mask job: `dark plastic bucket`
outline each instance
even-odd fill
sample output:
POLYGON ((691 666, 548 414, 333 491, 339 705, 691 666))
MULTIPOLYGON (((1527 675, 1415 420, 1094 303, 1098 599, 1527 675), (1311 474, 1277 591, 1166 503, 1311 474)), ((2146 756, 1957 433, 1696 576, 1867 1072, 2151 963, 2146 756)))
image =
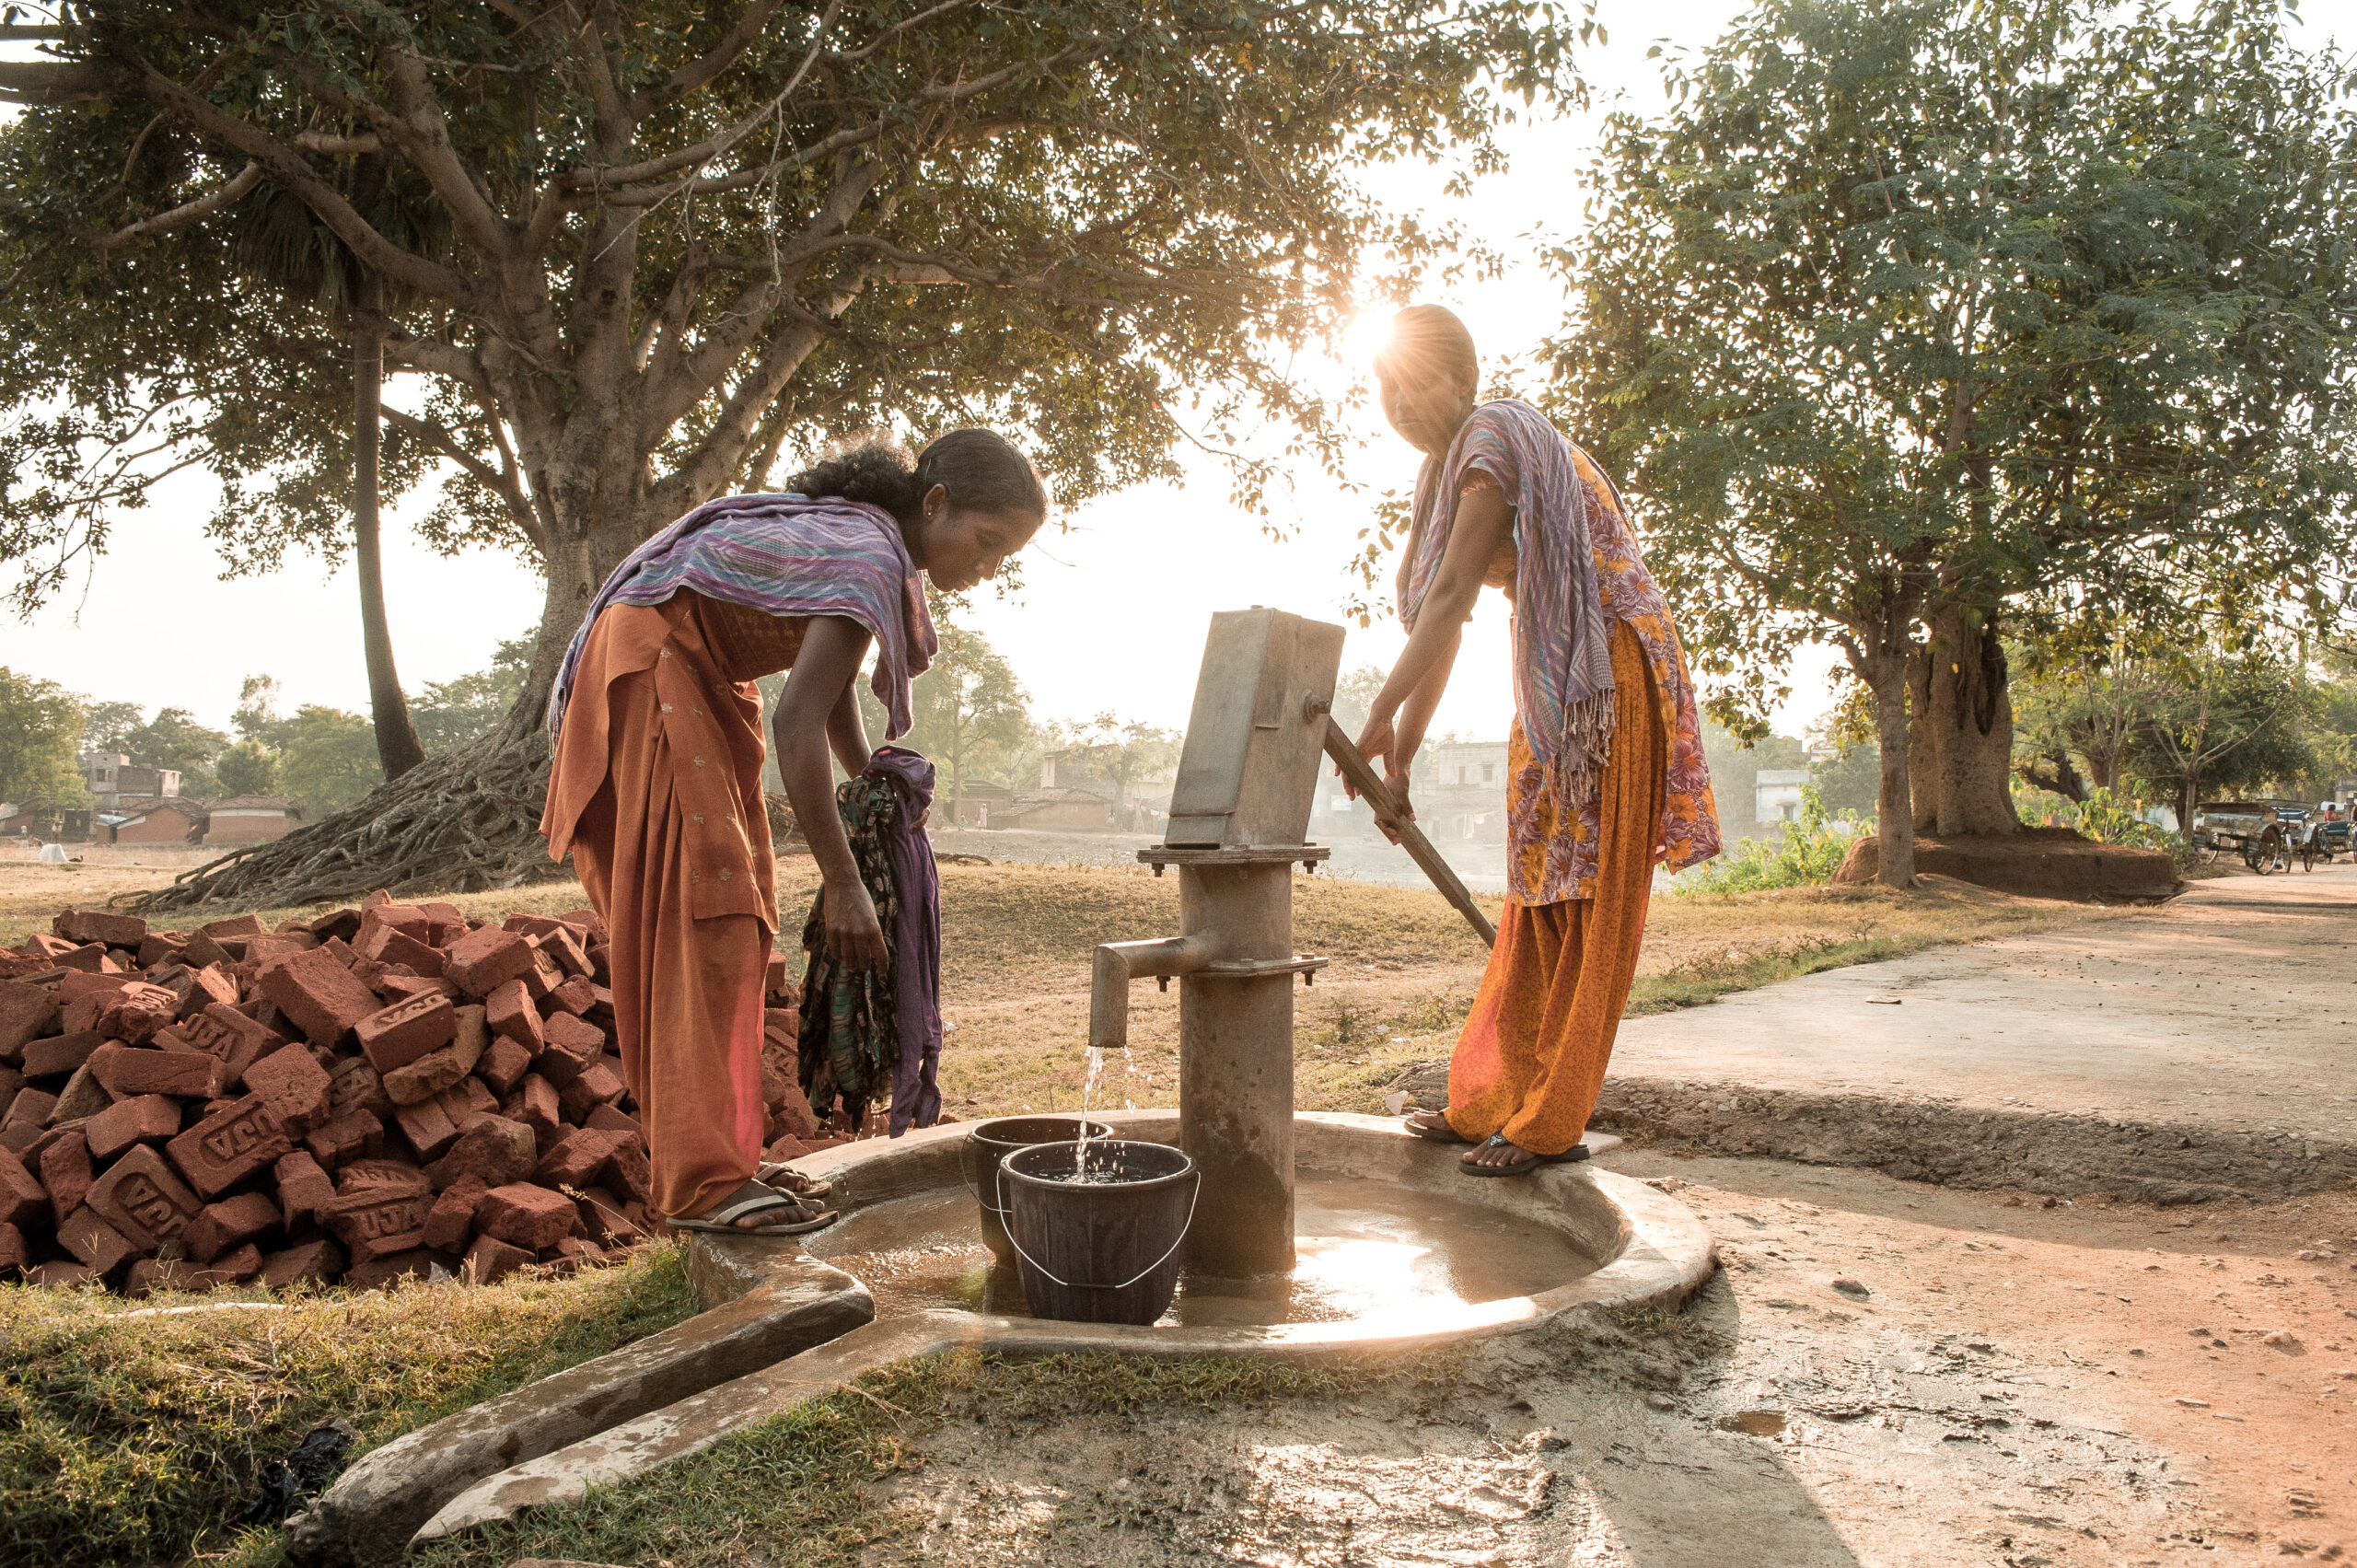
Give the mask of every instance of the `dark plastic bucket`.
POLYGON ((1179 1247, 1190 1224, 1201 1179, 1193 1161, 1179 1149, 1158 1144, 1114 1140, 1090 1143, 1086 1151, 1091 1172, 1109 1172, 1116 1179, 1086 1183, 1070 1181, 1082 1146, 1076 1142, 1046 1144, 1018 1150, 1003 1160, 1002 1181, 1024 1295, 1035 1318, 1148 1325, 1159 1318, 1172 1301, 1179 1269, 1179 1247))
POLYGON ((1004 1202, 1000 1193, 999 1167, 1005 1156, 1026 1146, 1079 1139, 1085 1134, 1093 1140, 1112 1138, 1112 1130, 1103 1123, 1086 1121, 1080 1117, 1050 1115, 1001 1118, 974 1124, 960 1147, 961 1169, 966 1184, 977 1196, 982 1237, 996 1260, 1010 1261, 1015 1254, 1004 1225, 1004 1202))

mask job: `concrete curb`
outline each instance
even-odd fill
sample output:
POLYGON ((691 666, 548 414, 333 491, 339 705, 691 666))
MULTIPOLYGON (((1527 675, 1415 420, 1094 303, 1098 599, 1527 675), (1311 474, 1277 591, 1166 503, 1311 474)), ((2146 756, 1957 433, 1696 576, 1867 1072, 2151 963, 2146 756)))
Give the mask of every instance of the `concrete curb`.
MULTIPOLYGON (((1736 1082, 1612 1076, 1605 1083, 1593 1121, 1644 1143, 1682 1144, 1718 1154, 1869 1169, 1900 1179, 1973 1190, 2018 1189, 2065 1197, 2099 1196, 2165 1206, 2206 1202, 2235 1196, 2270 1200, 2357 1185, 2357 1144, 2262 1131, 2243 1132, 2201 1125, 1976 1105, 1951 1099, 1765 1088, 1736 1082)), ((1445 1100, 1446 1063, 1412 1067, 1391 1083, 1429 1106, 1445 1100)))
POLYGON ((782 1240, 748 1238, 723 1249, 690 1246, 688 1273, 707 1310, 657 1334, 406 1434, 363 1457, 287 1527, 286 1552, 302 1568, 349 1568, 397 1562, 420 1526, 482 1477, 571 1445, 839 1337, 872 1320, 875 1307, 864 1284, 782 1240))

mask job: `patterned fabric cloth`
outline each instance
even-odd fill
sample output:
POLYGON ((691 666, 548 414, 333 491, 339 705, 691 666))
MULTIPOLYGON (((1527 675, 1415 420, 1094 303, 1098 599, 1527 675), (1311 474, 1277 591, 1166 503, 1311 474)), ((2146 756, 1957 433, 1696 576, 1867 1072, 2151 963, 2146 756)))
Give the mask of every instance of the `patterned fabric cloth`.
MULTIPOLYGON (((1589 539, 1601 611, 1631 628, 1643 648, 1669 744, 1667 774, 1653 858, 1675 872, 1718 854, 1722 841, 1704 755, 1695 693, 1666 602, 1643 563, 1642 549, 1612 484, 1585 452, 1557 436, 1586 500, 1589 539)), ((1508 740, 1508 900, 1539 906, 1593 896, 1596 875, 1601 815, 1593 787, 1583 796, 1564 789, 1560 772, 1547 766, 1519 714, 1508 740)), ((1534 563, 1519 554, 1523 532, 1517 518, 1513 581, 1519 660, 1523 606, 1534 584, 1534 563)), ((1511 454, 1487 453, 1480 470, 1510 497, 1520 492, 1515 473, 1498 470, 1511 454)), ((1470 471, 1450 488, 1459 497, 1489 486, 1470 471)))
MULTIPOLYGON (((856 970, 830 957, 827 951, 823 889, 814 900, 801 937, 807 958, 798 1039, 798 1079, 814 1111, 824 1118, 841 1106, 853 1129, 862 1127, 870 1105, 889 1092, 900 1056, 894 962, 880 971, 856 970)), ((837 804, 862 880, 873 901, 889 950, 895 947, 899 930, 897 889, 887 828, 900 814, 900 799, 888 779, 870 772, 838 786, 837 804)))
POLYGON ((874 636, 879 651, 872 687, 888 713, 888 738, 905 733, 912 723, 909 683, 928 667, 938 646, 919 576, 891 515, 876 506, 832 498, 759 494, 723 498, 695 508, 632 553, 602 586, 568 649, 550 701, 548 727, 560 730, 588 631, 608 604, 656 605, 687 587, 712 598, 794 621, 824 614, 855 621, 874 636))
POLYGON ((1592 541, 1593 494, 1574 470, 1570 446, 1537 409, 1516 399, 1480 404, 1463 425, 1445 458, 1428 458, 1419 474, 1412 523, 1396 586, 1401 624, 1411 630, 1452 536, 1461 480, 1471 470, 1488 472, 1502 485, 1514 507, 1518 589, 1515 602, 1514 679, 1516 703, 1538 761, 1560 773, 1568 799, 1592 798, 1597 772, 1608 759, 1613 720, 1611 656, 1592 541))
POLYGON ((878 830, 886 840, 895 878, 898 915, 895 929, 893 974, 897 1048, 888 1131, 896 1138, 912 1126, 928 1128, 937 1121, 942 1105, 936 1078, 943 1037, 939 1005, 941 934, 938 871, 924 822, 934 797, 935 769, 921 753, 888 745, 876 751, 867 772, 882 778, 894 793, 898 810, 878 830))

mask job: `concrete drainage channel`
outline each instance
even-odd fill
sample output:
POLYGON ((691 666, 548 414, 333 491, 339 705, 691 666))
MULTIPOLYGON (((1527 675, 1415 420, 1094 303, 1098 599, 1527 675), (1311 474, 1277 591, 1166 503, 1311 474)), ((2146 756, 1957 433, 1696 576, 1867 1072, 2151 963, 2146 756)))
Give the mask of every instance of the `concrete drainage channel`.
MULTIPOLYGON (((629 1481, 901 1358, 964 1347, 1021 1354, 1082 1352, 1270 1356, 1303 1360, 1415 1349, 1536 1330, 1568 1314, 1597 1308, 1682 1303, 1716 1267, 1711 1237, 1682 1203, 1643 1184, 1584 1165, 1553 1167, 1524 1179, 1469 1183, 1452 1168, 1459 1151, 1409 1136, 1390 1119, 1306 1114, 1295 1121, 1300 1164, 1342 1185, 1482 1207, 1501 1225, 1541 1230, 1579 1261, 1552 1287, 1489 1300, 1434 1298, 1339 1320, 1147 1327, 1055 1322, 896 1299, 881 1314, 865 1284, 787 1241, 693 1237, 689 1249, 690 1274, 707 1310, 663 1333, 407 1434, 364 1457, 289 1527, 288 1552, 300 1564, 388 1563, 410 1547, 544 1506, 579 1501, 588 1487, 629 1481)), ((964 1191, 958 1156, 964 1128, 953 1126, 833 1149, 798 1165, 834 1182, 846 1226, 886 1205, 936 1204, 964 1191)), ((1120 1137, 1176 1142, 1176 1111, 1107 1115, 1120 1137)))

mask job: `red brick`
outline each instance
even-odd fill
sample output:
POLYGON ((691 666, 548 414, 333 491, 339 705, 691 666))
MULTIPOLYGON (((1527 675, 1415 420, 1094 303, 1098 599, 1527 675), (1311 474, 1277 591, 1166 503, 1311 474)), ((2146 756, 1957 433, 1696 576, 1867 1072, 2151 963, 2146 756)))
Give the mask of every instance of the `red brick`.
POLYGON ((362 958, 387 962, 400 960, 388 958, 383 950, 386 944, 398 935, 422 946, 430 943, 433 922, 429 915, 413 906, 387 904, 365 910, 349 945, 362 958))
POLYGON ((190 937, 181 953, 181 961, 200 969, 218 966, 226 971, 235 961, 234 957, 218 941, 200 931, 190 937))
POLYGON ((425 1246, 441 1252, 463 1252, 473 1235, 473 1212, 489 1186, 478 1178, 467 1177, 450 1185, 436 1199, 429 1210, 424 1227, 425 1246))
POLYGON ((435 993, 411 997, 377 1011, 358 1023, 355 1032, 363 1050, 380 1074, 389 1073, 452 1041, 456 1028, 456 1013, 447 998, 435 993))
POLYGON ((380 1009, 376 995, 331 956, 316 948, 264 961, 255 981, 262 995, 278 1006, 314 1043, 334 1046, 365 1017, 380 1009))
POLYGON ((145 967, 145 982, 168 992, 174 1000, 175 1016, 187 1010, 188 998, 197 986, 198 971, 177 962, 163 962, 145 967))
POLYGON ((188 940, 187 934, 174 930, 152 930, 140 941, 137 953, 138 960, 143 968, 150 968, 168 959, 176 959, 188 940))
POLYGON ((555 917, 524 913, 511 913, 501 923, 502 928, 527 936, 544 936, 559 929, 572 929, 577 935, 586 930, 585 926, 555 917))
POLYGON ((56 1104, 50 1113, 49 1123, 53 1126, 87 1119, 103 1110, 113 1102, 113 1098, 98 1080, 86 1063, 67 1081, 59 1093, 56 1104))
POLYGON ((87 1205, 74 1212, 57 1229, 58 1244, 99 1276, 109 1275, 142 1250, 87 1205))
POLYGON ((566 1134, 539 1162, 532 1173, 533 1180, 552 1187, 586 1188, 593 1184, 615 1154, 619 1134, 580 1128, 566 1134))
POLYGON ((261 935, 266 930, 257 915, 244 914, 217 920, 198 927, 197 934, 216 940, 261 935))
POLYGON ((26 1272, 27 1283, 47 1289, 64 1291, 76 1290, 98 1280, 98 1274, 86 1265, 69 1260, 54 1260, 35 1266, 26 1272))
POLYGON ((586 1014, 595 1004, 594 988, 587 980, 576 976, 552 990, 544 1001, 552 1011, 563 1011, 578 1017, 586 1014))
POLYGON ((102 1085, 118 1097, 158 1095, 210 1100, 221 1087, 220 1063, 207 1052, 114 1047, 93 1061, 92 1067, 102 1085))
POLYGON ((643 1130, 637 1118, 621 1109, 616 1105, 610 1104, 597 1107, 585 1121, 582 1125, 603 1131, 621 1132, 643 1138, 643 1130))
POLYGON ((140 1144, 99 1175, 88 1191, 87 1208, 104 1219, 137 1249, 145 1251, 181 1235, 201 1211, 202 1202, 177 1176, 152 1146, 140 1144))
POLYGON ((308 1149, 288 1154, 275 1162, 273 1178, 287 1227, 291 1233, 313 1222, 319 1210, 336 1197, 335 1185, 308 1149))
POLYGON ((0 1148, 0 1222, 25 1227, 48 1215, 50 1205, 45 1190, 17 1155, 0 1148))
POLYGON ((522 1081, 513 1105, 506 1109, 505 1113, 532 1130, 542 1146, 552 1145, 562 1133, 561 1109, 556 1089, 544 1078, 536 1073, 527 1075, 522 1081))
POLYGON ((262 1258, 261 1279, 272 1290, 282 1290, 299 1283, 327 1284, 343 1272, 345 1259, 340 1244, 324 1237, 299 1243, 262 1258))
POLYGON ((517 1269, 534 1263, 535 1258, 532 1252, 509 1244, 494 1237, 486 1235, 477 1238, 466 1253, 459 1272, 468 1283, 478 1284, 492 1283, 517 1269))
POLYGON ((629 1218, 625 1201, 599 1188, 592 1188, 576 1199, 576 1209, 589 1239, 602 1247, 629 1247, 641 1237, 638 1228, 629 1218))
POLYGON ((604 944, 608 939, 607 928, 601 915, 595 909, 584 908, 561 912, 556 918, 584 933, 592 944, 604 944))
POLYGON ((336 1169, 354 1160, 377 1158, 383 1155, 386 1133, 384 1124, 378 1118, 365 1111, 356 1111, 341 1118, 333 1118, 304 1135, 304 1149, 324 1168, 336 1169))
POLYGON ((16 1062, 26 1046, 47 1031, 58 1018, 61 1005, 57 993, 49 987, 15 980, 0 981, 0 1061, 16 1062))
POLYGON ((447 1190, 470 1179, 480 1180, 485 1188, 498 1187, 526 1179, 537 1162, 538 1142, 532 1128, 499 1116, 484 1116, 452 1142, 447 1153, 427 1167, 427 1174, 436 1190, 447 1190))
POLYGON ((248 963, 258 963, 315 949, 319 947, 318 941, 307 933, 292 935, 273 933, 245 938, 242 957, 248 963))
POLYGON ((572 1201, 550 1189, 526 1183, 514 1183, 489 1190, 478 1206, 475 1218, 477 1231, 537 1253, 568 1235, 579 1220, 572 1201))
POLYGON ((404 966, 418 976, 437 978, 443 975, 446 962, 445 954, 426 942, 399 930, 387 930, 373 948, 355 948, 364 956, 389 966, 404 966))
POLYGON ((48 1191, 52 1221, 61 1221, 87 1199, 96 1177, 82 1129, 67 1130, 43 1148, 39 1156, 40 1183, 48 1191))
POLYGON ((180 1107, 177 1101, 161 1095, 143 1095, 121 1099, 86 1122, 83 1129, 94 1161, 108 1161, 134 1145, 166 1141, 180 1130, 180 1107))
POLYGON ((451 1260, 431 1250, 422 1249, 389 1257, 354 1260, 341 1283, 354 1289, 388 1289, 403 1277, 428 1278, 436 1264, 447 1267, 451 1260))
POLYGON ((296 1140, 309 1127, 291 1128, 267 1098, 256 1092, 231 1102, 171 1140, 166 1149, 173 1163, 198 1192, 208 1198, 217 1197, 255 1172, 294 1151, 296 1140))
POLYGON ((609 1170, 610 1182, 632 1199, 643 1203, 651 1198, 651 1166, 643 1139, 633 1135, 625 1137, 618 1142, 609 1170))
POLYGON ((54 962, 58 967, 77 971, 97 974, 122 972, 122 966, 116 964, 103 946, 95 943, 75 947, 54 956, 54 962))
POLYGON ((143 918, 94 911, 70 910, 52 917, 52 933, 75 943, 99 943, 106 946, 136 948, 147 933, 147 922, 143 918))
POLYGON ((540 1016, 520 980, 513 980, 494 989, 485 1001, 487 1022, 493 1032, 520 1045, 531 1056, 537 1057, 546 1046, 540 1016))
POLYGON ((561 1116, 564 1121, 577 1124, 586 1122, 586 1117, 597 1106, 616 1100, 625 1092, 621 1078, 601 1059, 562 1087, 559 1092, 561 1116))
POLYGON ((533 965, 520 977, 528 995, 538 1004, 549 996, 566 978, 563 970, 548 954, 540 949, 536 940, 528 939, 533 945, 533 965))
MULTIPOLYGON (((0 1134, 22 1130, 27 1144, 39 1134, 57 1102, 57 1097, 47 1092, 28 1087, 20 1091, 12 1101, 6 1116, 0 1119, 0 1134)), ((0 1136, 0 1143, 13 1149, 20 1145, 0 1136)), ((552 1090, 550 1097, 551 1116, 554 1116, 554 1099, 552 1090)))
POLYGON ((529 1069, 530 1056, 524 1047, 505 1036, 493 1039, 482 1059, 477 1063, 476 1072, 492 1089, 503 1097, 511 1092, 529 1069))
POLYGON ((308 923, 310 930, 321 939, 323 946, 331 942, 349 942, 356 936, 365 913, 360 909, 347 907, 316 916, 308 923))
POLYGON ((470 996, 484 997, 504 982, 523 977, 533 970, 537 951, 524 936, 494 927, 486 927, 456 938, 446 950, 444 974, 470 996))
POLYGON ((793 980, 788 958, 783 953, 772 953, 765 969, 765 995, 772 1005, 784 1007, 797 1005, 799 998, 798 987, 793 980))
POLYGON ((384 1074, 385 1093, 397 1104, 411 1104, 458 1084, 473 1072, 490 1040, 482 1006, 470 1005, 456 1009, 454 1034, 449 1043, 384 1074))
POLYGON ((28 1079, 46 1079, 64 1076, 77 1071, 107 1040, 94 1029, 37 1039, 24 1049, 22 1072, 28 1079))
POLYGON ((373 1181, 346 1187, 319 1215, 319 1223, 343 1243, 355 1260, 383 1258, 423 1248, 425 1220, 433 1202, 433 1192, 421 1176, 412 1182, 373 1181))
POLYGON ((382 1086, 381 1076, 363 1056, 339 1056, 331 1069, 331 1119, 363 1111, 383 1119, 392 1116, 395 1107, 382 1086))
POLYGON ((542 953, 552 960, 565 976, 582 979, 586 983, 593 971, 586 946, 573 929, 560 924, 555 930, 541 935, 540 945, 542 953))
POLYGON ((465 999, 457 988, 447 979, 440 977, 410 976, 389 970, 376 981, 375 988, 389 1005, 408 1001, 422 996, 437 996, 455 1004, 465 999))
POLYGON ((298 1136, 329 1118, 333 1082, 308 1051, 289 1048, 273 1052, 250 1066, 243 1076, 247 1089, 268 1102, 291 1136, 298 1136))
POLYGON ((215 1002, 157 1037, 167 1047, 178 1040, 212 1057, 221 1064, 220 1080, 225 1087, 238 1085, 249 1066, 289 1043, 285 1038, 229 1005, 215 1002))
POLYGON ((30 1254, 22 1232, 13 1225, 0 1224, 0 1276, 11 1273, 21 1274, 29 1267, 30 1254))
POLYGON ((277 1203, 266 1193, 250 1192, 207 1205, 184 1231, 182 1238, 190 1257, 201 1263, 210 1264, 223 1254, 255 1240, 282 1225, 283 1215, 277 1203))
POLYGON ((412 1105, 397 1108, 395 1120, 422 1163, 440 1158, 481 1114, 462 1087, 452 1087, 412 1105))
POLYGON ((607 1039, 603 1030, 562 1012, 545 1020, 543 1028, 548 1047, 536 1061, 536 1071, 561 1087, 603 1054, 607 1039))
POLYGON ((170 990, 141 981, 123 987, 102 1010, 97 1022, 100 1033, 133 1045, 143 1045, 153 1040, 158 1031, 170 1026, 178 1016, 180 996, 170 990))

